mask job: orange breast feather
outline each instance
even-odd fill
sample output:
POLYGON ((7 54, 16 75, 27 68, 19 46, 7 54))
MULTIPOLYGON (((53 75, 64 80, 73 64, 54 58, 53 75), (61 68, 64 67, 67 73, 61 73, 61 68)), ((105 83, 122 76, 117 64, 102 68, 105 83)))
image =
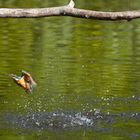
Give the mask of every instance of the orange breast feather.
POLYGON ((22 78, 17 81, 17 82, 21 87, 26 88, 26 84, 23 76, 22 78))

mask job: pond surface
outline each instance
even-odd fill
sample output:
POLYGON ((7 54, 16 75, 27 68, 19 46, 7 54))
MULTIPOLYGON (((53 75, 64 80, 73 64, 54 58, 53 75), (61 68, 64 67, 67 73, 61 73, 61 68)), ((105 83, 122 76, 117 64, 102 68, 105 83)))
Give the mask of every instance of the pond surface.
MULTIPOLYGON (((136 140, 140 139, 140 20, 136 20, 129 22, 122 21, 117 22, 90 20, 67 17, 49 17, 51 18, 31 19, 0 19, 0 139, 5 140, 87 140, 136 140), (20 75, 22 70, 28 71, 33 77, 37 83, 37 87, 33 89, 33 94, 26 94, 23 89, 18 86, 7 76, 12 73, 20 75)), ((121 0, 115 2, 95 0, 94 4, 91 0, 83 0, 76 4, 81 8, 109 11, 139 9, 138 2, 130 3, 130 0, 124 0, 124 5, 121 0)), ((42 3, 40 0, 22 1, 8 0, 0 3, 0 7, 44 7, 60 5, 64 5, 66 1, 46 1, 42 3)))

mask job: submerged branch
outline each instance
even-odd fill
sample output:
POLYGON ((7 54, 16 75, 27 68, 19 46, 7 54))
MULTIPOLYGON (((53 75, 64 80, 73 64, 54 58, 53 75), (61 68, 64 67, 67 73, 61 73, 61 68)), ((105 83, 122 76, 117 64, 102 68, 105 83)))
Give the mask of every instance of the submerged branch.
POLYGON ((71 0, 69 4, 65 6, 56 7, 46 8, 28 8, 30 9, 22 8, 0 8, 0 18, 38 18, 42 17, 59 16, 68 16, 82 18, 92 19, 105 20, 128 20, 128 21, 133 19, 140 18, 140 10, 135 11, 131 11, 115 12, 105 12, 99 11, 87 10, 74 8, 75 3, 73 2, 75 1, 71 0))

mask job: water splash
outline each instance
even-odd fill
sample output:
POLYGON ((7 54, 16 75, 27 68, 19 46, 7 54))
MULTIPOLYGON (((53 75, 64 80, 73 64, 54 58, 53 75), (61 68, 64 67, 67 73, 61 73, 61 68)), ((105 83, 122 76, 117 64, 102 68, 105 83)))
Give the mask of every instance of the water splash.
POLYGON ((99 109, 94 109, 96 110, 91 110, 87 112, 73 112, 69 111, 65 112, 45 112, 33 114, 28 114, 24 115, 22 114, 18 115, 7 113, 3 116, 3 120, 4 122, 3 127, 9 127, 25 129, 39 129, 43 130, 45 129, 62 130, 66 129, 85 128, 91 128, 93 129, 102 128, 106 125, 108 126, 113 124, 119 120, 120 121, 123 123, 130 121, 134 120, 132 121, 140 122, 140 113, 124 113, 116 114, 112 115, 107 113, 105 114, 101 113, 99 109))

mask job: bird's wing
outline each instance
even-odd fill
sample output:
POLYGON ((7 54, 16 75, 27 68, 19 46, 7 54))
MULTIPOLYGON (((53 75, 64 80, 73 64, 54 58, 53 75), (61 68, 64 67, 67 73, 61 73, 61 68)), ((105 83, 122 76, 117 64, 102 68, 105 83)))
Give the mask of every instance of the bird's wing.
POLYGON ((37 84, 33 79, 31 75, 27 72, 26 71, 22 71, 22 76, 24 76, 25 81, 30 83, 34 86, 38 85, 37 84))

